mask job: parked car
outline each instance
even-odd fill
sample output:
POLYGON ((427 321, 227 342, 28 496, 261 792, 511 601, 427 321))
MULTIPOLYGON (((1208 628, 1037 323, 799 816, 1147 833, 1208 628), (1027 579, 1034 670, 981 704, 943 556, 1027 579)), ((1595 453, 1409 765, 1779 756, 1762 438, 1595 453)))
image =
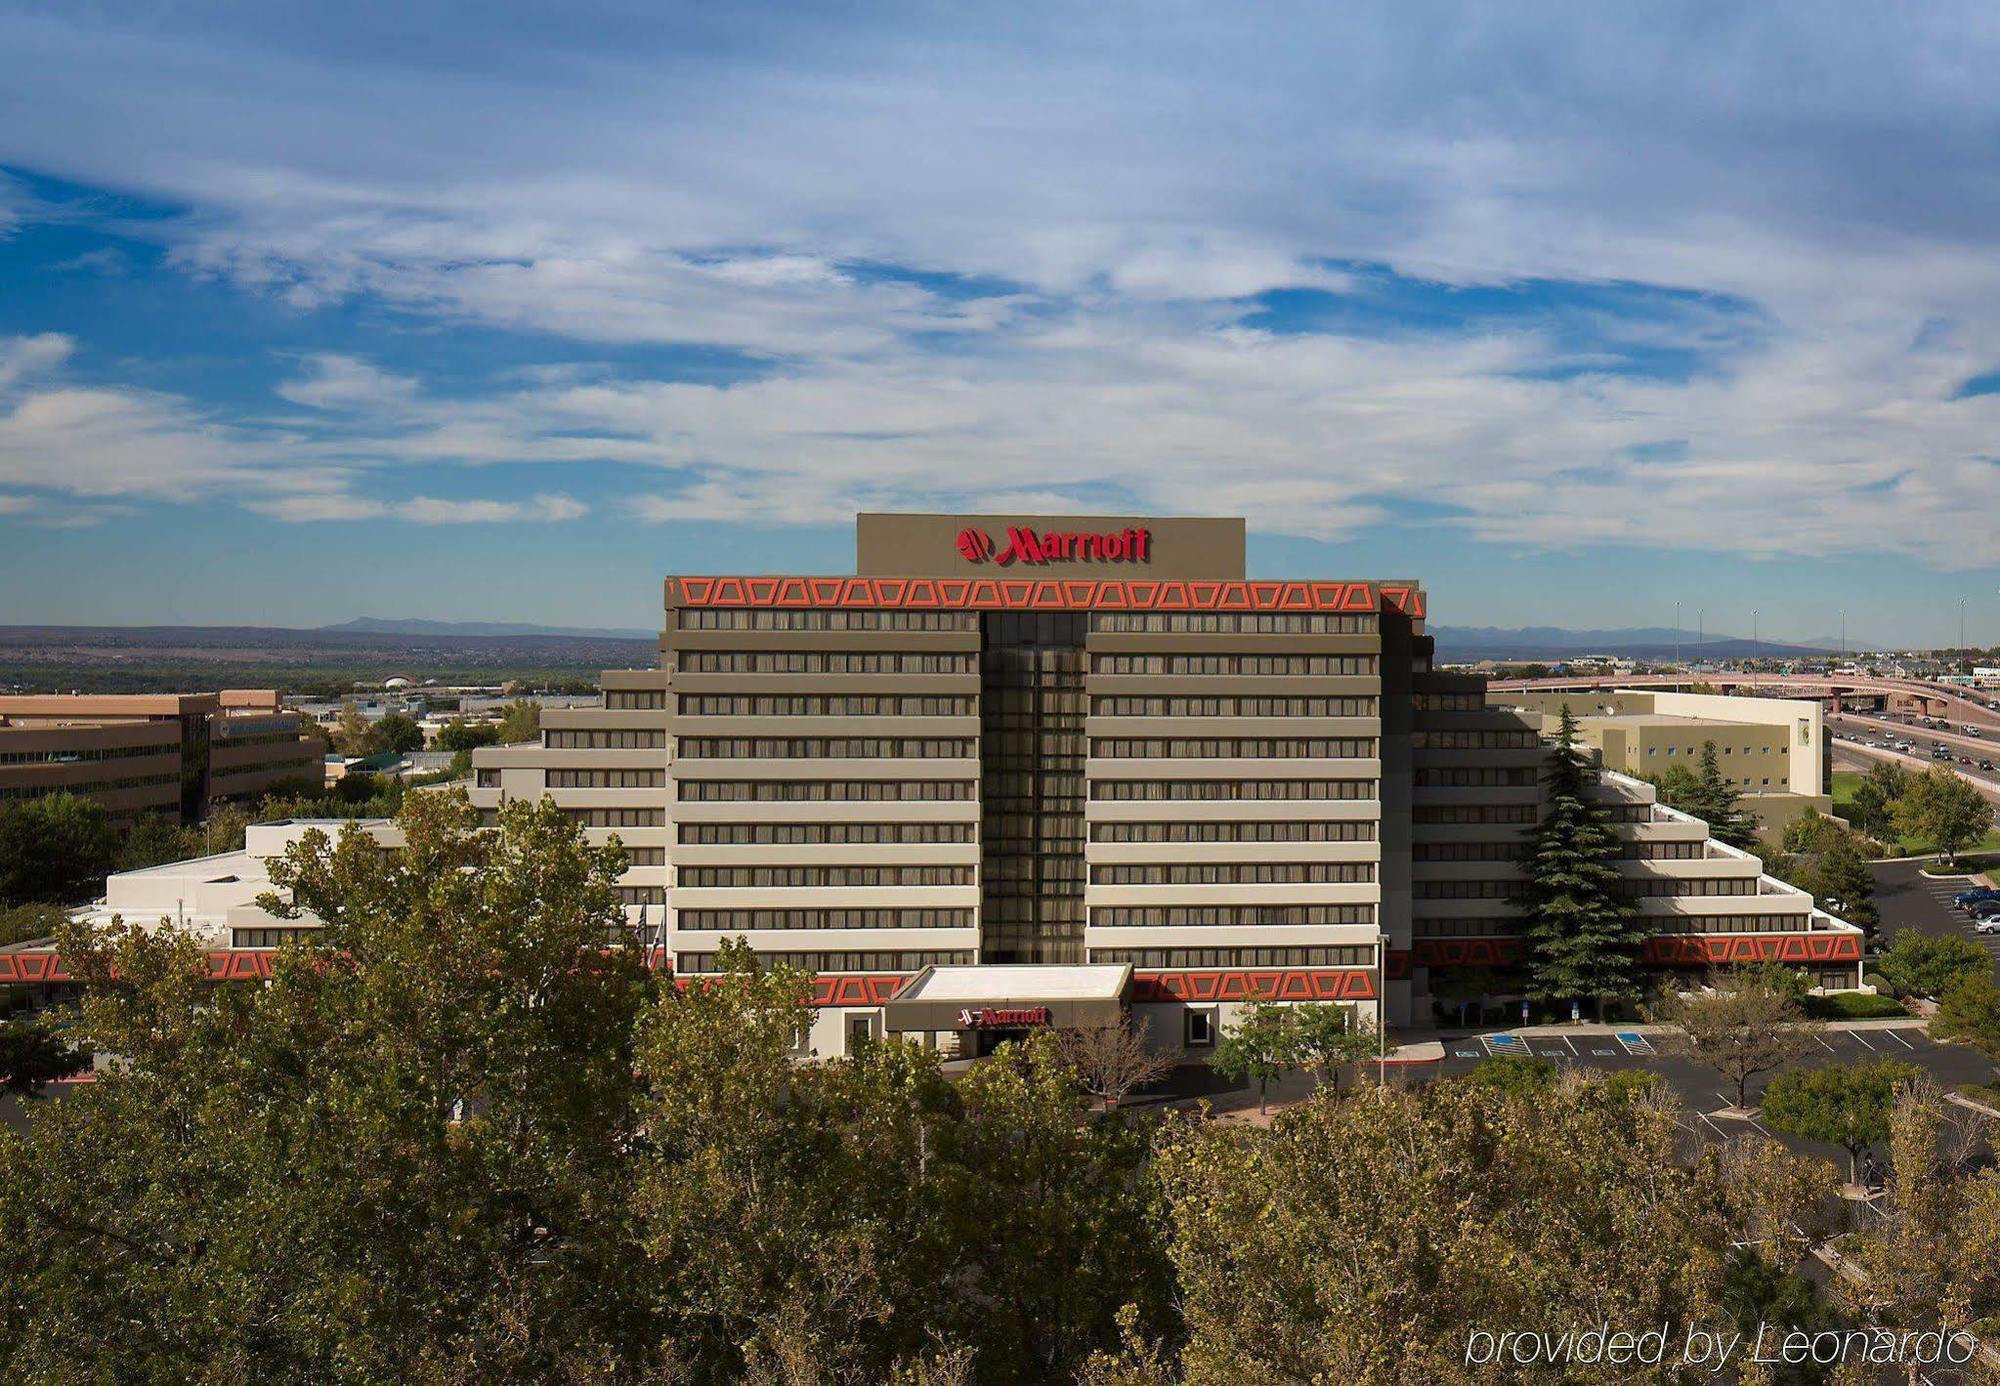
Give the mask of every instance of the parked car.
POLYGON ((1991 771, 1995 769, 1995 763, 1989 759, 1983 759, 1977 763, 1980 770, 1991 771))
POLYGON ((1954 896, 1953 904, 1962 909, 1984 900, 2000 900, 2000 888, 1986 887, 1976 887, 1961 892, 1954 896))
POLYGON ((1986 900, 1973 903, 1968 909, 1968 914, 1976 920, 2000 916, 2000 900, 1986 900))
POLYGON ((1993 916, 1980 919, 1974 922, 1972 926, 1974 932, 1981 935, 2000 934, 2000 916, 1993 916))

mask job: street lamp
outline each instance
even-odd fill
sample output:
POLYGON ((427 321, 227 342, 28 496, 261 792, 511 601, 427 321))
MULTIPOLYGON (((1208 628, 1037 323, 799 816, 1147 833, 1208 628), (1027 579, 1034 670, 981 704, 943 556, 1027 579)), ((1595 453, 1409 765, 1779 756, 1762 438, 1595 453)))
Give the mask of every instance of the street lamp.
POLYGON ((1754 687, 1757 677, 1756 662, 1760 654, 1761 644, 1759 629, 1759 618, 1760 614, 1757 609, 1753 609, 1753 650, 1751 660, 1751 682, 1754 687))
POLYGON ((1676 672, 1680 672, 1681 658, 1681 638, 1680 634, 1681 602, 1675 601, 1674 607, 1675 655, 1676 672))

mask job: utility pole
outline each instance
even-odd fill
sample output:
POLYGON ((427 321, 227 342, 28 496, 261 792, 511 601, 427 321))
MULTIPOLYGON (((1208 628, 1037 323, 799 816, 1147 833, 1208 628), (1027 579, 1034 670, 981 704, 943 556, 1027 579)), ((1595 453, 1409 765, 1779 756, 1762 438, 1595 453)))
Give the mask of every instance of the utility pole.
POLYGON ((1679 672, 1681 663, 1681 635, 1680 631, 1681 611, 1681 602, 1675 601, 1674 607, 1675 657, 1676 672, 1679 672))
POLYGON ((1705 608, 1698 610, 1698 630, 1697 653, 1697 664, 1703 657, 1703 647, 1705 643, 1705 608))
POLYGON ((1756 664, 1761 652, 1761 643, 1759 631, 1759 618, 1760 614, 1757 609, 1753 609, 1753 650, 1751 660, 1750 676, 1753 688, 1756 684, 1757 674, 1756 664))
POLYGON ((1965 597, 1961 595, 1960 604, 1959 637, 1957 649, 1962 650, 1966 649, 1966 636, 1965 632, 1967 601, 1965 597))
POLYGON ((1847 640, 1845 630, 1845 611, 1843 607, 1840 611, 1840 651, 1842 662, 1846 662, 1847 652, 1847 640))

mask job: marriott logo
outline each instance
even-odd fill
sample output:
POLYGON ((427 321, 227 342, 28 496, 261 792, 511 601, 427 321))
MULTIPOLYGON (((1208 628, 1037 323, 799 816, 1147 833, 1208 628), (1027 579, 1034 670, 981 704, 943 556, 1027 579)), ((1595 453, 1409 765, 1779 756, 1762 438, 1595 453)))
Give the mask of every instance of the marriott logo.
POLYGON ((1028 527, 1008 527, 1006 548, 998 548, 991 536, 982 530, 968 528, 960 531, 955 544, 965 560, 975 563, 991 561, 998 566, 1009 566, 1017 562, 1038 566, 1054 562, 1150 562, 1150 529, 1132 528, 1108 532, 1062 532, 1040 533, 1028 527))

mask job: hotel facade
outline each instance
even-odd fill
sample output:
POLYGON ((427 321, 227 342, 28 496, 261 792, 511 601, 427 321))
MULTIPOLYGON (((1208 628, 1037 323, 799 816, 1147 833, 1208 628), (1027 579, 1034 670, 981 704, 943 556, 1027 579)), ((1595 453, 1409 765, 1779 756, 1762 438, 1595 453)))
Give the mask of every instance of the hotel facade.
MULTIPOLYGON (((861 515, 853 576, 670 576, 658 669, 607 672, 602 706, 545 713, 541 743, 476 751, 473 801, 490 814, 507 798, 552 798, 598 842, 617 836, 630 856, 622 887, 631 923, 681 976, 707 973, 726 939, 814 971, 820 1011, 810 1042, 823 1055, 893 1032, 967 1054, 1000 1033, 1129 1007, 1154 1040, 1199 1055, 1250 998, 1343 1003, 1367 1026, 1424 1021, 1522 956, 1517 857, 1538 810, 1545 747, 1536 718, 1488 706, 1483 679, 1432 670, 1424 591, 1411 579, 1248 580, 1242 519, 861 515)), ((1797 964, 1827 989, 1858 986, 1862 935, 1653 797, 1644 782, 1607 773, 1600 788, 1627 848, 1621 865, 1639 909, 1655 926, 1646 961, 1677 970, 1762 958, 1797 964)))

